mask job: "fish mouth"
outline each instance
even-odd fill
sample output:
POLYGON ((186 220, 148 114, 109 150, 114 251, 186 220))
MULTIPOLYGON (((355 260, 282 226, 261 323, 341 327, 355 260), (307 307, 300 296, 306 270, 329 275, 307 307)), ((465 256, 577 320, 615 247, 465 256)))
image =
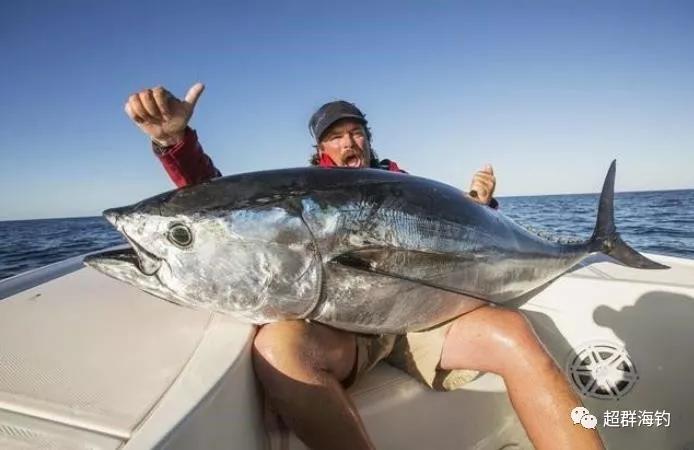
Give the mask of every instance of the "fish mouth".
POLYGON ((94 267, 102 265, 129 265, 139 266, 139 259, 133 248, 118 248, 120 249, 109 250, 90 254, 83 258, 83 262, 91 267, 94 267))
POLYGON ((171 301, 174 297, 171 291, 161 281, 158 276, 148 276, 141 269, 141 261, 140 257, 135 249, 131 247, 123 247, 91 254, 87 256, 83 259, 84 264, 110 277, 133 286, 158 297, 171 301))
POLYGON ((145 250, 140 248, 139 250, 133 247, 128 247, 105 251, 91 254, 84 257, 83 262, 87 265, 103 272, 113 272, 114 269, 121 269, 128 266, 129 270, 136 269, 141 275, 148 276, 155 276, 161 266, 161 260, 157 259, 150 254, 144 258, 140 252, 145 250))
POLYGON ((150 279, 150 277, 145 276, 139 268, 139 258, 133 248, 127 247, 93 253, 86 256, 83 260, 84 264, 97 270, 113 278, 133 284, 136 284, 136 280, 150 279))

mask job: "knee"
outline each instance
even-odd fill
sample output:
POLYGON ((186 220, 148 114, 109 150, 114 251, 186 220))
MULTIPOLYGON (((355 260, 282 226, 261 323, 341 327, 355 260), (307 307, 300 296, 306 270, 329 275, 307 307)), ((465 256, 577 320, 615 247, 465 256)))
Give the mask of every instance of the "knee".
POLYGON ((261 376, 270 369, 282 371, 293 365, 301 363, 302 359, 298 356, 303 353, 308 341, 305 328, 307 324, 301 321, 284 321, 261 326, 253 341, 252 353, 255 369, 261 376))
POLYGON ((527 318, 519 311, 493 307, 484 307, 463 316, 456 321, 447 336, 441 358, 441 367, 447 369, 459 369, 468 368, 493 372, 503 376, 514 373, 541 370, 552 367, 555 363, 539 340, 527 318))
POLYGON ((529 364, 536 368, 541 368, 547 366, 553 366, 554 362, 535 332, 530 322, 525 315, 518 311, 498 308, 495 312, 495 316, 491 327, 496 343, 503 351, 507 359, 515 360, 516 362, 524 365, 529 364))
POLYGON ((349 359, 350 343, 349 336, 321 325, 298 320, 294 321, 284 321, 265 325, 260 328, 253 342, 253 361, 256 374, 263 384, 273 383, 287 377, 308 382, 314 382, 328 373, 340 377, 349 359))
POLYGON ((495 308, 490 320, 490 327, 494 336, 498 339, 499 343, 513 350, 518 350, 525 345, 533 344, 537 339, 532 326, 529 321, 521 312, 514 310, 495 308))

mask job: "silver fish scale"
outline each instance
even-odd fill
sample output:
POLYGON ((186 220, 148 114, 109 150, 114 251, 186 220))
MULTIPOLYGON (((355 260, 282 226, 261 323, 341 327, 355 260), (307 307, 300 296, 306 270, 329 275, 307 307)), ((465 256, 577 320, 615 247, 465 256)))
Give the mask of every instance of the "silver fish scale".
MULTIPOLYGON (((319 305, 308 317, 318 321, 354 331, 399 333, 405 330, 418 330, 427 328, 483 304, 477 297, 493 300, 513 298, 528 288, 525 282, 512 283, 499 279, 513 273, 527 275, 527 260, 517 267, 519 261, 509 261, 507 253, 504 259, 500 257, 503 249, 498 246, 491 234, 462 220, 458 223, 410 214, 397 202, 388 202, 387 206, 372 196, 357 196, 338 208, 331 202, 319 203, 307 198, 302 201, 302 216, 314 237, 323 262, 323 292, 319 305), (422 280, 474 295, 470 296, 456 294, 394 277, 387 277, 338 264, 332 261, 341 254, 357 252, 367 255, 373 267, 389 273, 401 275, 414 280, 422 280)), ((540 269, 533 264, 534 278, 551 276, 557 269, 556 261, 540 269)))
POLYGON ((202 307, 232 314, 244 320, 260 324, 280 320, 308 318, 343 329, 368 333, 401 333, 429 328, 487 303, 503 303, 554 279, 590 252, 619 250, 616 254, 634 267, 663 268, 628 248, 614 231, 612 207, 614 163, 604 184, 596 230, 590 241, 568 244, 549 242, 527 231, 497 211, 478 204, 453 187, 418 177, 373 170, 291 169, 233 176, 153 197, 128 207, 109 210, 104 214, 133 244, 134 249, 125 254, 108 254, 87 262, 101 271, 168 300, 194 307, 202 307), (189 228, 194 237, 190 248, 178 248, 167 241, 167 230, 175 223, 189 228))

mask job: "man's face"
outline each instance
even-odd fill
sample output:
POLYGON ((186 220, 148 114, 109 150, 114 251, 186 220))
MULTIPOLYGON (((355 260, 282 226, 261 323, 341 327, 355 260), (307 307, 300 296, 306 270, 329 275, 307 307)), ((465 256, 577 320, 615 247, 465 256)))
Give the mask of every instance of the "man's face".
POLYGON ((321 139, 318 148, 320 154, 326 153, 338 166, 360 168, 369 167, 371 156, 370 144, 364 127, 360 122, 350 119, 344 119, 338 121, 325 131, 321 139))

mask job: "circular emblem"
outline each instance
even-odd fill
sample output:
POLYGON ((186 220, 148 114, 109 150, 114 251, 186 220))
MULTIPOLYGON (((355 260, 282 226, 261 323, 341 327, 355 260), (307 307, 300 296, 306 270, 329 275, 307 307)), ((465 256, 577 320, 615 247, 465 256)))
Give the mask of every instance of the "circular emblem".
POLYGON ((575 386, 582 395, 600 399, 617 400, 627 394, 638 380, 636 369, 627 352, 623 347, 607 342, 591 342, 580 347, 567 359, 566 370, 575 386))

